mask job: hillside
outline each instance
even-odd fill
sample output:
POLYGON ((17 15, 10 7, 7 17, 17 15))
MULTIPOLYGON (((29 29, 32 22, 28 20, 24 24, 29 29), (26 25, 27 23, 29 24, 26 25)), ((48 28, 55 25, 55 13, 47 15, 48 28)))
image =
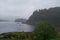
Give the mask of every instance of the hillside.
POLYGON ((0 19, 0 22, 7 22, 9 20, 6 20, 0 19))
POLYGON ((46 21, 50 22, 54 24, 59 31, 60 29, 59 30, 60 26, 60 7, 55 7, 53 8, 45 9, 39 10, 35 10, 28 20, 27 23, 28 24, 35 25, 39 22, 46 21))
POLYGON ((25 23, 26 21, 26 19, 23 19, 19 18, 14 20, 16 21, 14 22, 20 22, 25 23))

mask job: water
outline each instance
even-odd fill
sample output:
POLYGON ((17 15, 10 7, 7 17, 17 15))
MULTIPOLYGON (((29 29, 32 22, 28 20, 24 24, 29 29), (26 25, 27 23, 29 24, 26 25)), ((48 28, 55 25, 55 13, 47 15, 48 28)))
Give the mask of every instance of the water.
POLYGON ((0 22, 0 33, 11 32, 24 32, 22 31, 27 32, 32 32, 33 30, 33 26, 31 25, 26 24, 22 24, 20 21, 20 23, 12 22, 0 22))

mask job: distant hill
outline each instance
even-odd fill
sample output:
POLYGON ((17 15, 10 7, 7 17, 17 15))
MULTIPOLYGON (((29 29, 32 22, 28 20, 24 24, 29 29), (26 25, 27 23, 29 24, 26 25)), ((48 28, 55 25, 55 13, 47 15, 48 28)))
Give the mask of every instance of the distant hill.
POLYGON ((0 19, 0 22, 7 22, 9 20, 4 20, 0 19))
POLYGON ((28 24, 35 25, 39 22, 43 21, 47 21, 53 23, 60 32, 60 7, 55 7, 53 8, 45 9, 39 10, 35 10, 28 20, 27 21, 26 23, 28 24))
POLYGON ((26 21, 26 19, 23 19, 19 18, 14 21, 16 22, 20 22, 25 23, 26 21))

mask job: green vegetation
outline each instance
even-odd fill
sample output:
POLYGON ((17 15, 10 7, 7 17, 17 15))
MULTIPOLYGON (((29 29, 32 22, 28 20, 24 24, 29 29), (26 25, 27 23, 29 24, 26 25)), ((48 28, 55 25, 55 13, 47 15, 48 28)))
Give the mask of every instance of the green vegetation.
MULTIPOLYGON (((15 33, 17 32, 11 32, 12 34, 10 35, 14 34, 16 34, 14 35, 17 37, 10 36, 11 38, 5 36, 1 37, 0 36, 0 40, 24 40, 22 39, 27 40, 35 40, 36 36, 33 36, 35 35, 31 32, 32 33, 23 32, 25 33, 19 32, 15 33), (23 34, 24 34, 24 35, 23 36, 23 34), (16 35, 17 35, 18 36, 16 36, 16 35), (21 35, 21 36, 20 37, 20 35, 21 35)), ((54 39, 50 39, 53 40, 60 40, 60 34, 54 39)), ((6 34, 8 34, 7 32, 6 34)), ((38 37, 38 39, 39 39, 39 38, 38 37)))
POLYGON ((37 24, 34 31, 34 35, 36 36, 35 40, 49 40, 55 38, 56 38, 57 33, 54 27, 54 25, 53 27, 50 23, 46 22, 42 22, 42 23, 37 24))
POLYGON ((27 40, 33 40, 33 33, 31 32, 11 32, 7 33, 4 33, 0 34, 0 40, 24 40, 22 39, 27 40))

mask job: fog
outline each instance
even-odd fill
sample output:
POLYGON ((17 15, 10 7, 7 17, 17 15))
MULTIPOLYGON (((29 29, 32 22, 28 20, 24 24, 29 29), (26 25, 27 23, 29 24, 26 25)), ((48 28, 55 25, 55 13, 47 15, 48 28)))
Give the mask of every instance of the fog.
POLYGON ((23 18, 27 19, 32 15, 33 11, 37 9, 41 9, 53 7, 60 7, 60 0, 0 0, 0 19, 9 19, 9 20, 17 18, 23 18))

